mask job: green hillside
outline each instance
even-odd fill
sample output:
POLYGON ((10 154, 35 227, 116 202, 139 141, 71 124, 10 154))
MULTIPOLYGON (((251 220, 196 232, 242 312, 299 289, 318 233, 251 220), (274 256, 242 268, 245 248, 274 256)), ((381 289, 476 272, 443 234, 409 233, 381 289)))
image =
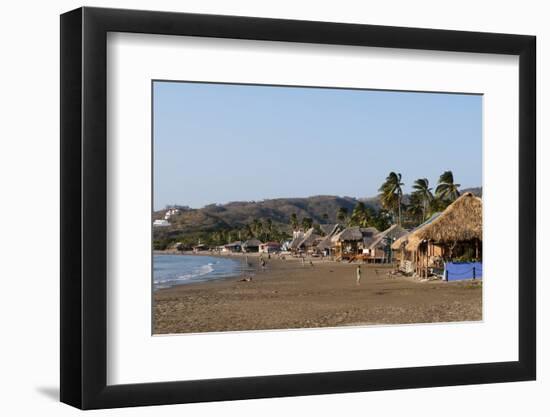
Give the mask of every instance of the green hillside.
MULTIPOLYGON (((342 208, 346 209, 349 216, 360 201, 378 213, 381 207, 378 197, 373 197, 360 199, 349 197, 323 195, 303 198, 282 198, 259 201, 237 202, 232 202, 225 204, 213 204, 197 209, 193 209, 183 206, 179 206, 180 213, 169 218, 170 227, 154 227, 153 232, 154 248, 163 249, 177 241, 191 245, 196 243, 199 239, 203 242, 212 244, 225 243, 232 240, 245 239, 251 235, 258 235, 254 229, 271 228, 269 236, 280 240, 290 237, 292 232, 291 218, 294 214, 300 224, 304 219, 311 219, 312 224, 323 224, 340 222, 337 217, 338 210, 342 208)), ((164 219, 167 209, 153 212, 153 219, 164 219)), ((481 196, 481 188, 463 189, 463 192, 469 191, 481 196)), ((407 203, 409 196, 404 194, 402 202, 407 203)))

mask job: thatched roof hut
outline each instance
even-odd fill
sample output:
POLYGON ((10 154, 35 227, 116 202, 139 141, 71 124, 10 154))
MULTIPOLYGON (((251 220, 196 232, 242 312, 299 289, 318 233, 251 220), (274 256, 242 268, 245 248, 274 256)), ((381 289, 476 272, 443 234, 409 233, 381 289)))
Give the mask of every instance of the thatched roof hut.
POLYGON ((297 249, 299 249, 303 247, 307 247, 312 246, 317 239, 322 237, 315 233, 315 229, 314 228, 310 228, 305 234, 303 238, 297 245, 297 249))
POLYGON ((372 237, 378 233, 378 231, 375 227, 361 228, 356 226, 354 227, 349 227, 338 233, 334 235, 331 240, 334 244, 336 242, 355 241, 363 241, 364 238, 372 237))
POLYGON ((332 242, 331 240, 333 236, 341 231, 343 227, 339 224, 333 224, 335 225, 331 225, 333 229, 329 231, 326 235, 319 243, 317 246, 317 249, 322 250, 326 249, 330 249, 332 246, 332 242))
POLYGON ((304 238, 304 233, 301 231, 297 231, 299 232, 294 232, 294 236, 290 244, 290 248, 291 250, 295 250, 298 249, 299 245, 303 240, 304 238))
POLYGON ((428 240, 439 243, 453 243, 461 241, 468 241, 476 239, 482 242, 482 200, 471 193, 465 193, 452 203, 434 220, 418 228, 409 235, 406 247, 407 251, 413 251, 417 249, 420 243, 424 240, 428 240))
POLYGON ((263 243, 257 239, 253 238, 246 241, 242 244, 243 249, 247 250, 250 249, 259 249, 259 246, 263 243))

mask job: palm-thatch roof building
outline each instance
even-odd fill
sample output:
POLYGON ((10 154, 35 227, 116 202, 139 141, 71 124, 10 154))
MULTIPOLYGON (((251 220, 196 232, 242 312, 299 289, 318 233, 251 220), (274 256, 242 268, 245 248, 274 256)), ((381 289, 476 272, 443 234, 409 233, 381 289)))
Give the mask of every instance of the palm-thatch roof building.
POLYGON ((313 228, 308 229, 301 239, 300 238, 293 248, 296 252, 313 252, 318 243, 322 240, 322 236, 313 228))
POLYGON ((421 229, 416 232, 417 238, 426 239, 442 243, 453 244, 457 242, 478 241, 482 241, 482 199, 471 193, 465 193, 447 207, 438 217, 421 229))
MULTIPOLYGON (((324 237, 320 240, 316 247, 317 252, 324 256, 328 256, 332 255, 332 248, 333 246, 332 241, 332 237, 343 230, 343 226, 339 224, 333 224, 331 228, 325 227, 324 229, 321 225, 321 229, 326 233, 324 237)), ((323 226, 329 226, 328 224, 323 226)))
POLYGON ((470 260, 481 260, 482 256, 482 199, 470 193, 465 193, 452 203, 440 214, 431 218, 407 235, 396 241, 391 248, 402 251, 402 260, 411 262, 413 272, 421 276, 428 276, 431 269, 443 268, 443 262, 457 259, 470 260))
POLYGON ((376 228, 372 227, 363 228, 355 226, 356 227, 349 227, 334 235, 331 239, 331 244, 336 256, 341 259, 353 259, 362 253, 363 248, 368 244, 369 244, 374 237, 379 232, 376 228))
POLYGON ((206 251, 210 248, 206 245, 200 243, 192 247, 193 252, 197 253, 198 252, 206 251))
POLYGON ((298 247, 301 242, 303 241, 305 233, 301 230, 295 230, 293 233, 293 238, 290 243, 289 249, 293 252, 294 252, 298 251, 298 247))
POLYGON ((225 253, 230 253, 241 252, 242 248, 242 242, 240 241, 236 241, 223 245, 221 251, 225 253))
POLYGON ((253 238, 246 241, 242 244, 242 250, 245 252, 259 252, 259 248, 262 243, 262 242, 257 239, 253 238))

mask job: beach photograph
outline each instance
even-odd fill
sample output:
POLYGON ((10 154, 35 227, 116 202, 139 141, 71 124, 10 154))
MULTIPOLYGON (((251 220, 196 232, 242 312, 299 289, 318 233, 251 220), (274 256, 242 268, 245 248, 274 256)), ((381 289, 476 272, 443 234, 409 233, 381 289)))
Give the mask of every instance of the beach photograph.
POLYGON ((152 137, 153 162, 152 252, 152 333, 156 335, 217 332, 304 329, 362 326, 473 322, 483 320, 482 95, 469 94, 196 82, 153 80, 152 137))

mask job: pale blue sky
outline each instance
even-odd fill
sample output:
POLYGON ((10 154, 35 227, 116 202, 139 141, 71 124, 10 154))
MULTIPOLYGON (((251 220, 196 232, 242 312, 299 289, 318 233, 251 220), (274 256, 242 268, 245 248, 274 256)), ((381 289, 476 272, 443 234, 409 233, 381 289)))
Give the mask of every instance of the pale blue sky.
POLYGON ((451 169, 462 188, 482 185, 482 96, 471 95, 238 85, 155 81, 154 88, 154 209, 160 209, 169 204, 188 205, 195 208, 208 204, 287 197, 304 197, 321 194, 360 197, 373 197, 390 171, 401 172, 407 193, 416 178, 427 177, 434 188, 441 172, 451 169))

